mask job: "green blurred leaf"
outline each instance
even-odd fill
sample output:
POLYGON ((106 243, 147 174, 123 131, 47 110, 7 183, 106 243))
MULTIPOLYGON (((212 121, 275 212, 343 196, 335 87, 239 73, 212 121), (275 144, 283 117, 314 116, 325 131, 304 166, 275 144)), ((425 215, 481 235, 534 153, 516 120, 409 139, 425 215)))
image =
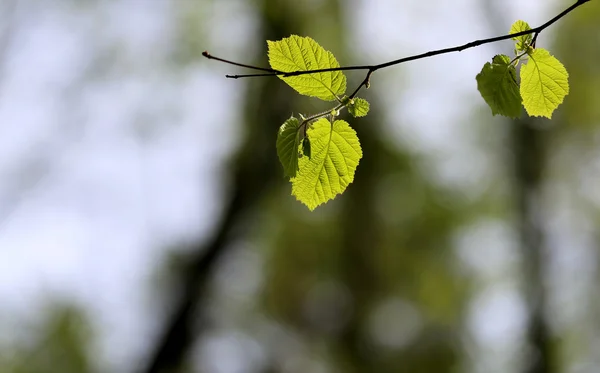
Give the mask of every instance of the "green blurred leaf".
POLYGON ((516 79, 516 69, 510 62, 510 58, 505 55, 498 55, 493 58, 492 63, 488 62, 485 64, 482 70, 476 77, 478 89, 485 101, 490 106, 493 115, 498 114, 515 118, 519 116, 521 112, 521 97, 516 79))
POLYGON ((521 83, 520 92, 523 99, 523 104, 527 112, 531 116, 542 116, 551 118, 553 112, 563 101, 565 96, 569 93, 568 74, 564 66, 546 50, 541 48, 535 48, 529 55, 529 59, 527 63, 521 67, 521 83))
POLYGON ((311 145, 311 158, 304 157, 299 160, 299 170, 297 176, 292 179, 292 194, 311 210, 344 192, 347 186, 353 181, 356 168, 362 156, 362 150, 356 133, 344 120, 337 120, 332 124, 327 118, 321 118, 310 126, 307 132, 311 145))
MULTIPOLYGON (((278 41, 267 41, 269 61, 271 68, 283 72, 290 72, 341 67, 332 53, 326 50, 310 37, 302 37, 293 35, 278 41)), ((346 78, 342 71, 333 71, 287 77, 279 76, 285 82, 301 94, 322 99, 328 101, 333 101, 344 94, 346 89, 346 78)))

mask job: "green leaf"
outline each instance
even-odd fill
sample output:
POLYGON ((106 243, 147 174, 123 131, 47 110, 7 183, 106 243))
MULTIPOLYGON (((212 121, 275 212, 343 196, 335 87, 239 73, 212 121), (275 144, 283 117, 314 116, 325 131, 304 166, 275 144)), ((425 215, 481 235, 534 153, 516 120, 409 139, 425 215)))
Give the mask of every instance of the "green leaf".
MULTIPOLYGON (((533 38, 532 33, 511 38, 517 41, 515 48, 518 52, 522 52, 526 50, 531 43, 533 38)), ((513 34, 524 31, 531 30, 531 28, 528 23, 521 20, 517 20, 511 27, 509 34, 513 34)))
POLYGON ((285 175, 292 178, 295 177, 298 170, 299 142, 299 136, 298 129, 300 124, 297 118, 292 116, 279 128, 276 144, 278 157, 284 169, 285 175))
POLYGON ((490 106, 493 115, 498 114, 514 118, 518 117, 521 112, 521 105, 522 99, 516 79, 516 69, 510 62, 510 58, 505 55, 498 55, 493 58, 492 63, 487 62, 481 71, 476 77, 478 89, 485 101, 490 106))
POLYGON ((527 63, 521 67, 521 83, 520 92, 523 99, 523 104, 527 112, 531 116, 542 116, 551 118, 553 112, 563 101, 565 96, 569 93, 568 74, 564 66, 546 50, 541 48, 535 48, 529 55, 529 59, 527 63))
POLYGON ((310 126, 307 132, 311 145, 312 158, 304 157, 299 160, 299 170, 296 177, 292 179, 292 194, 311 210, 344 192, 347 186, 353 181, 356 168, 362 156, 362 150, 356 133, 344 120, 337 120, 332 124, 327 118, 321 118, 310 126))
POLYGON ((352 116, 357 117, 362 117, 367 115, 370 107, 369 102, 364 99, 360 98, 353 98, 348 105, 348 111, 352 116))
MULTIPOLYGON (((283 72, 292 72, 341 67, 332 53, 326 50, 311 38, 294 35, 279 41, 267 41, 269 61, 271 68, 283 72)), ((328 101, 333 101, 344 94, 346 89, 346 78, 342 71, 333 71, 286 77, 280 75, 279 77, 301 94, 322 99, 328 101)))

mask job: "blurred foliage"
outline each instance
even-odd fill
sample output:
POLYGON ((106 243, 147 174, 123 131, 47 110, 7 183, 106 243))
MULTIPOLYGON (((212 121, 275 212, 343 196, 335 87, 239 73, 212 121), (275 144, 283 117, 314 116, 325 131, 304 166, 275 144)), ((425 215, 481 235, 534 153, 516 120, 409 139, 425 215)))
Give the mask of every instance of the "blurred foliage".
MULTIPOLYGON (((569 78, 571 86, 570 98, 565 101, 563 110, 547 131, 546 135, 549 151, 548 170, 546 174, 549 186, 548 200, 562 205, 563 212, 570 215, 572 227, 560 227, 564 229, 574 229, 573 234, 580 237, 584 234, 590 234, 591 256, 586 260, 595 262, 594 282, 583 288, 583 296, 579 301, 576 316, 564 321, 560 333, 556 333, 556 363, 560 371, 567 371, 583 367, 596 372, 599 362, 600 344, 597 339, 600 332, 600 299, 597 295, 596 289, 600 273, 597 269, 600 263, 599 246, 600 200, 597 193, 600 176, 598 165, 600 142, 600 61, 600 2, 592 1, 585 4, 585 8, 564 19, 557 27, 554 33, 554 49, 569 69, 569 78)), ((572 287, 578 284, 574 281, 572 285, 566 285, 571 291, 577 291, 572 287)), ((570 1, 565 0, 560 2, 562 6, 570 5, 570 1)), ((577 276, 585 276, 586 272, 581 271, 577 276)))
MULTIPOLYGON (((54 304, 40 310, 40 314, 43 318, 37 327, 23 327, 19 329, 19 338, 15 338, 18 342, 7 347, 5 353, 0 355, 0 372, 13 373, 88 373, 94 371, 90 348, 94 342, 93 334, 88 320, 82 310, 71 305, 63 304, 54 304)), ((10 333, 16 333, 15 329, 10 333)))
MULTIPOLYGON (((214 5, 213 0, 191 1, 179 0, 173 8, 175 15, 175 30, 171 53, 172 59, 178 64, 184 65, 192 63, 197 63, 203 59, 201 53, 208 48, 206 44, 208 39, 206 36, 209 32, 209 28, 211 24, 208 14, 208 10, 214 5)), ((176 69, 181 66, 175 66, 176 69)))
MULTIPOLYGON (((585 7, 562 20, 555 31, 556 39, 556 51, 561 57, 565 65, 569 67, 569 78, 571 85, 570 99, 565 102, 565 107, 563 111, 563 119, 570 125, 558 126, 563 130, 571 132, 582 125, 596 131, 600 117, 600 88, 600 70, 597 65, 600 58, 600 39, 598 38, 600 13, 600 3, 591 0, 585 7)), ((564 4, 570 4, 570 1, 563 1, 564 4)))

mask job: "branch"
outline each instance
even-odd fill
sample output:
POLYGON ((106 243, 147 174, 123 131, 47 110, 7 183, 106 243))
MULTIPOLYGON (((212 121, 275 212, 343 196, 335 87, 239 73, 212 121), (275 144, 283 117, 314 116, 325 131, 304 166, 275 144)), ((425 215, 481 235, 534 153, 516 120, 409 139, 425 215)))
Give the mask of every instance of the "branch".
POLYGON ((261 76, 272 75, 285 74, 284 72, 280 72, 280 71, 269 68, 264 68, 246 64, 239 63, 221 58, 212 55, 207 51, 203 51, 202 54, 205 57, 209 59, 213 59, 224 63, 233 65, 252 69, 257 70, 270 72, 275 74, 256 74, 253 76, 261 76))
POLYGON ((559 20, 578 7, 590 1, 591 0, 577 0, 576 2, 545 23, 534 28, 516 33, 503 35, 490 38, 473 41, 462 45, 435 50, 374 65, 360 65, 344 66, 333 68, 318 69, 289 72, 284 72, 269 68, 265 68, 236 62, 217 57, 212 55, 206 51, 201 54, 208 59, 213 59, 224 63, 264 72, 256 74, 226 75, 226 77, 235 79, 240 78, 253 77, 276 76, 290 77, 316 73, 339 71, 368 70, 364 79, 349 97, 350 99, 354 98, 363 87, 369 89, 371 75, 377 70, 407 62, 426 58, 438 55, 462 51, 470 48, 513 38, 524 35, 534 34, 531 45, 535 47, 538 36, 541 32, 559 20))
POLYGON ((239 188, 237 188, 220 224, 214 235, 207 245, 204 251, 200 246, 194 253, 182 274, 182 284, 179 296, 175 302, 175 311, 167 321, 163 334, 151 355, 147 366, 143 368, 142 373, 158 373, 175 370, 179 367, 184 355, 194 339, 194 331, 192 325, 199 301, 199 295, 203 290, 211 270, 215 267, 216 263, 222 255, 228 242, 230 232, 241 212, 245 211, 247 205, 239 188))
POLYGON ((364 86, 368 87, 369 79, 372 73, 378 70, 403 63, 426 58, 438 55, 456 52, 460 52, 467 49, 516 37, 529 34, 534 34, 534 43, 540 33, 578 7, 590 1, 591 0, 577 0, 576 2, 545 23, 537 27, 516 33, 503 35, 495 37, 473 41, 462 45, 435 50, 374 65, 360 65, 344 66, 333 68, 306 70, 290 72, 283 72, 272 69, 238 63, 213 56, 205 50, 202 54, 209 59, 214 59, 228 64, 266 72, 258 74, 226 75, 226 77, 235 79, 249 77, 278 76, 289 77, 315 73, 339 71, 368 70, 367 75, 364 80, 351 97, 352 97, 364 86))

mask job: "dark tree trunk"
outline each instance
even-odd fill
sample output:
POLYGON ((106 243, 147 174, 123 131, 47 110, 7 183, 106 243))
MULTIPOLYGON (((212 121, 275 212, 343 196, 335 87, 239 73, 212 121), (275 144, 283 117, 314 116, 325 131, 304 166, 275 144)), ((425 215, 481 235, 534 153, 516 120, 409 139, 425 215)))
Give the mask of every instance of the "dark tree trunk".
POLYGON ((514 154, 514 189, 516 205, 516 219, 523 262, 523 273, 524 293, 529 309, 526 337, 526 342, 528 351, 526 355, 528 359, 525 373, 553 373, 551 350, 551 341, 547 322, 544 314, 545 302, 544 270, 546 261, 544 250, 543 208, 541 198, 541 191, 546 158, 544 134, 541 130, 535 128, 531 118, 514 121, 511 129, 514 154))

